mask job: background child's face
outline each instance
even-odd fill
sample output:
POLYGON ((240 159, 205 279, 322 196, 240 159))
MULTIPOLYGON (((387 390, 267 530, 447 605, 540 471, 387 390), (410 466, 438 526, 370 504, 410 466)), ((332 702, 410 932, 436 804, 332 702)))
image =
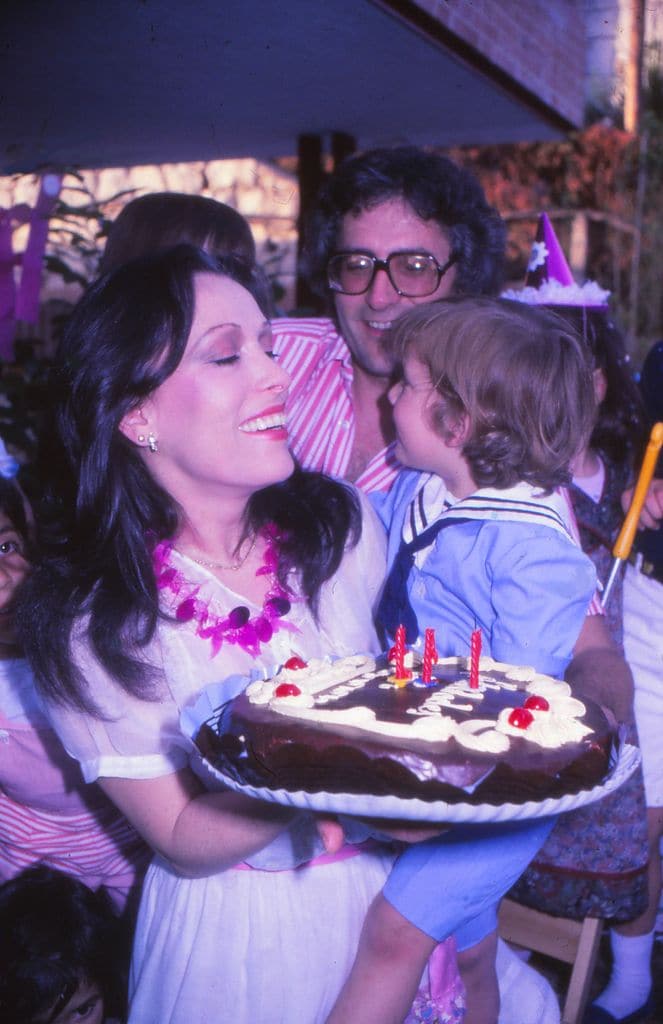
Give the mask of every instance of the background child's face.
POLYGON ((14 633, 12 609, 12 601, 17 587, 24 580, 29 567, 25 557, 24 549, 25 545, 23 540, 5 513, 0 512, 0 642, 13 642, 14 633))
POLYGON ((56 1017, 51 1018, 50 1011, 34 1020, 32 1024, 41 1024, 42 1020, 47 1021, 51 1024, 103 1024, 104 1018, 104 1002, 99 986, 93 982, 81 981, 76 991, 56 1017))

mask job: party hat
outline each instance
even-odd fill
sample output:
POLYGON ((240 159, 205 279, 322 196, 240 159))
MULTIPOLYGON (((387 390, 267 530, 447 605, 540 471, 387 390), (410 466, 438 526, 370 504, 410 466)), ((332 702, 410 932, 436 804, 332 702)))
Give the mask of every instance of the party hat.
POLYGON ((581 285, 576 284, 550 219, 544 212, 539 217, 536 236, 531 251, 524 288, 516 290, 506 290, 501 297, 534 305, 538 304, 568 306, 583 306, 589 308, 607 308, 610 292, 601 288, 596 281, 587 281, 581 285))

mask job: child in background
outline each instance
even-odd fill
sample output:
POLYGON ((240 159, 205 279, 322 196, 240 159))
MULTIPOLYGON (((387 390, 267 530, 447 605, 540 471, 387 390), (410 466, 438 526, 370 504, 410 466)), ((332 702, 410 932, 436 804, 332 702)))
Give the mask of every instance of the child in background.
POLYGON ((29 508, 15 479, 0 476, 0 881, 6 881, 38 861, 74 875, 93 890, 104 885, 118 910, 124 909, 130 896, 137 902, 138 887, 149 857, 145 843, 96 786, 88 786, 83 782, 78 764, 69 757, 49 724, 34 685, 33 676, 14 637, 13 600, 17 589, 29 571, 29 508))
POLYGON ((103 1024, 125 1017, 126 981, 130 943, 105 894, 93 892, 74 878, 45 866, 35 866, 0 886, 0 1018, 4 1024, 103 1024))
MULTIPOLYGON (((647 811, 647 827, 649 846, 648 901, 645 911, 625 929, 611 932, 612 968, 609 983, 589 1008, 585 1019, 588 1024, 635 1024, 641 1020, 657 1019, 653 992, 652 953, 661 888, 661 867, 660 844, 663 837, 663 746, 661 742, 661 723, 663 719, 663 691, 661 683, 663 671, 663 535, 660 528, 639 531, 635 540, 633 558, 626 567, 623 588, 625 653, 634 676, 635 714, 642 752, 647 811)), ((649 352, 644 362, 640 382, 649 423, 663 422, 663 344, 659 341, 649 352)), ((659 459, 657 477, 661 475, 662 465, 659 459)), ((662 483, 659 479, 654 482, 660 490, 662 483)))
MULTIPOLYGON (((570 464, 590 434, 594 404, 591 371, 580 340, 559 318, 508 301, 477 298, 444 301, 416 308, 395 323, 388 342, 403 362, 403 379, 390 392, 398 438, 396 454, 404 464, 422 472, 403 472, 380 510, 389 531, 389 559, 392 566, 378 615, 389 637, 400 623, 406 624, 409 644, 420 641, 425 627, 435 627, 439 656, 468 654, 470 633, 479 626, 487 655, 561 677, 568 664, 597 582, 592 564, 573 541, 566 522, 568 505, 553 489, 568 482, 570 464)), ((435 943, 455 933, 467 996, 466 1024, 495 1024, 500 1006, 494 965, 498 903, 549 834, 553 819, 528 822, 454 827, 439 838, 413 845, 398 860, 382 893, 369 911, 354 969, 329 1019, 329 1024, 402 1022, 426 959, 435 943)))
MULTIPOLYGON (((585 1022, 608 1023, 607 1006, 617 1012, 617 1018, 638 1008, 646 1013, 651 984, 650 962, 652 937, 641 919, 647 905, 648 848, 646 803, 642 769, 638 769, 618 790, 597 803, 562 816, 550 836, 508 896, 545 913, 582 920, 587 916, 604 919, 611 927, 611 942, 616 961, 623 961, 621 950, 634 950, 633 961, 639 955, 642 968, 627 972, 598 1002, 587 1010, 585 1022), (611 1000, 620 989, 623 998, 611 1000)), ((524 289, 506 294, 517 300, 544 307, 563 317, 580 335, 591 357, 597 406, 591 438, 574 462, 572 486, 569 490, 580 533, 580 545, 593 561, 600 581, 606 583, 613 563, 612 547, 623 521, 622 494, 631 486, 648 437, 643 401, 631 372, 623 338, 608 307, 609 293, 593 281, 576 284, 548 217, 541 214, 524 289)), ((605 613, 614 641, 623 649, 623 573, 617 574, 605 613)), ((626 741, 637 746, 638 738, 630 702, 622 724, 626 741)), ((649 643, 656 633, 649 630, 649 643)))

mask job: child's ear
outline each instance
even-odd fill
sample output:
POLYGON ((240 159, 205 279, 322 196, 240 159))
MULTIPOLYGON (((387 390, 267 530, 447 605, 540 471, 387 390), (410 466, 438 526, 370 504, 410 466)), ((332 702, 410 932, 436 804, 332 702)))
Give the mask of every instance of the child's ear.
POLYGON ((446 424, 448 432, 448 442, 450 447, 461 447, 465 442, 469 436, 471 424, 470 417, 467 412, 461 412, 453 421, 446 424))
POLYGON ((144 447, 146 443, 146 437, 150 430, 149 417, 143 405, 135 407, 125 414, 120 421, 119 428, 122 434, 133 443, 140 447, 144 447))

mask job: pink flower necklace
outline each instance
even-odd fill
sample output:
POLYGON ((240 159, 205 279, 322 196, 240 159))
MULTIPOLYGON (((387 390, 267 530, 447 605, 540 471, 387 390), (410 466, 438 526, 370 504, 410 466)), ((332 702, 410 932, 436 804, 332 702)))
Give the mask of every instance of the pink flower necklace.
POLYGON ((166 540, 158 542, 151 555, 158 589, 171 593, 175 618, 178 622, 191 624, 200 638, 212 641, 212 656, 216 655, 224 644, 236 644, 254 657, 258 655, 262 644, 268 643, 276 632, 284 629, 293 632, 299 632, 297 627, 283 620, 290 610, 294 599, 293 594, 279 583, 276 574, 278 561, 277 546, 281 535, 275 525, 267 524, 258 534, 266 543, 263 562, 255 576, 266 575, 271 576, 271 584, 258 614, 252 617, 249 608, 244 605, 235 606, 226 616, 216 615, 210 608, 210 603, 199 596, 200 587, 187 580, 184 574, 171 564, 172 543, 166 540))

